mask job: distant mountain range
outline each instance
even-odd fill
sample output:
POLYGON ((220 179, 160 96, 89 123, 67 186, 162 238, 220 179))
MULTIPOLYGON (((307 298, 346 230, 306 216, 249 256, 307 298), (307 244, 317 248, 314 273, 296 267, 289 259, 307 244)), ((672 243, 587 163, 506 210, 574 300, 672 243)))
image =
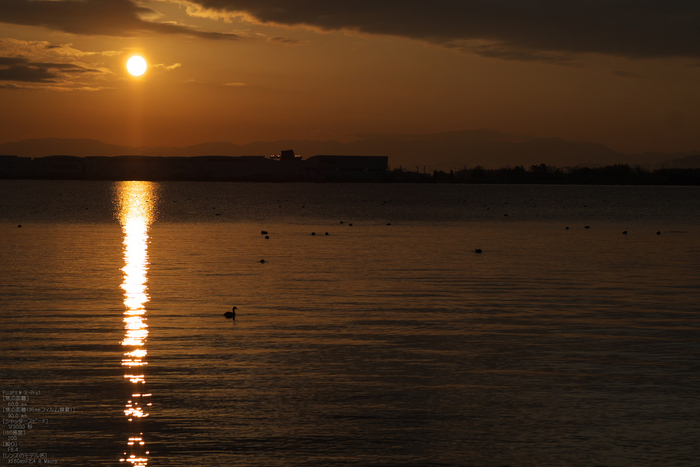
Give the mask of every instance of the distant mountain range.
POLYGON ((422 172, 424 165, 427 171, 469 168, 479 165, 490 168, 522 165, 526 167, 543 164, 561 167, 574 166, 585 166, 594 167, 618 164, 638 165, 650 168, 672 167, 687 168, 700 168, 700 151, 689 153, 662 153, 650 152, 635 154, 620 153, 596 143, 576 143, 557 138, 525 138, 488 130, 458 131, 417 135, 395 134, 375 134, 359 135, 357 140, 345 143, 333 141, 285 140, 269 142, 258 142, 242 145, 225 142, 213 142, 184 147, 132 147, 109 144, 90 139, 62 139, 54 138, 36 139, 0 144, 0 154, 28 157, 43 157, 52 155, 97 156, 138 155, 161 156, 186 156, 221 155, 230 156, 279 154, 282 149, 291 149, 306 158, 316 155, 377 155, 388 156, 390 166, 413 170, 418 166, 422 172))

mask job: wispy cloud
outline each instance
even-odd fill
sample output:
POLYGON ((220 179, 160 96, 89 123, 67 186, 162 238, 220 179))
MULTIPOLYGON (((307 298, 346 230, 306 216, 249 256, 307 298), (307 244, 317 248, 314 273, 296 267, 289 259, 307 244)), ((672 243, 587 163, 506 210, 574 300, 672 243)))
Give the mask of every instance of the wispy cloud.
POLYGON ((278 36, 274 36, 276 37, 271 37, 267 39, 268 42, 280 45, 287 46, 295 46, 308 44, 308 41, 278 36))
POLYGON ((247 86, 247 84, 245 83, 237 82, 233 82, 231 83, 227 83, 223 84, 224 86, 233 87, 238 87, 247 86))
POLYGON ((32 82, 42 83, 47 82, 54 83, 59 81, 59 78, 67 74, 80 73, 99 73, 99 70, 89 69, 76 65, 63 63, 37 62, 32 62, 26 58, 18 57, 4 57, 0 56, 0 81, 9 81, 32 82))
POLYGON ((161 1, 167 1, 178 4, 184 7, 188 15, 192 17, 204 18, 223 21, 228 23, 232 22, 235 18, 240 18, 251 22, 256 21, 254 17, 250 16, 246 12, 216 7, 208 7, 199 2, 187 0, 158 0, 161 1))
POLYGON ((574 54, 565 52, 547 51, 541 51, 512 47, 505 44, 497 43, 484 43, 481 41, 455 41, 441 44, 441 45, 447 48, 454 48, 466 52, 475 54, 484 57, 529 62, 536 62, 568 66, 576 66, 574 60, 574 54))
POLYGON ((167 71, 171 71, 178 68, 182 66, 180 63, 175 63, 171 65, 159 64, 155 64, 154 66, 155 68, 159 68, 167 71))
POLYGON ((96 67, 83 62, 82 58, 90 55, 99 56, 99 53, 85 53, 66 45, 54 45, 44 41, 22 41, 14 39, 0 39, 0 81, 5 89, 25 89, 30 88, 48 90, 61 90, 94 89, 99 88, 94 82, 96 78, 109 74, 108 70, 102 67, 96 67))
POLYGON ((83 51, 72 47, 73 44, 53 44, 47 41, 28 41, 9 38, 2 38, 0 41, 0 52, 6 55, 29 55, 34 58, 39 57, 59 57, 80 58, 90 56, 112 56, 122 53, 114 51, 97 52, 89 51, 83 51))

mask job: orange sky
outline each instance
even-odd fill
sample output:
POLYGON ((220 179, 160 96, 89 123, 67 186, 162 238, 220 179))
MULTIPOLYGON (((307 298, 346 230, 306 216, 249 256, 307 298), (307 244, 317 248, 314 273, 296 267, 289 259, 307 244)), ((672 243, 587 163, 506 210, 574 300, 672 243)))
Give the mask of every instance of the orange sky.
POLYGON ((700 7, 688 2, 639 6, 637 2, 615 2, 615 8, 574 0, 565 6, 528 1, 356 1, 346 5, 333 2, 205 0, 136 2, 128 0, 45 1, 1 0, 0 11, 0 143, 43 137, 90 138, 121 145, 180 146, 212 141, 244 143, 282 139, 349 140, 362 133, 421 133, 488 128, 511 134, 597 142, 622 152, 700 150, 700 7), (134 53, 142 54, 151 66, 142 78, 129 77, 124 63, 134 53))

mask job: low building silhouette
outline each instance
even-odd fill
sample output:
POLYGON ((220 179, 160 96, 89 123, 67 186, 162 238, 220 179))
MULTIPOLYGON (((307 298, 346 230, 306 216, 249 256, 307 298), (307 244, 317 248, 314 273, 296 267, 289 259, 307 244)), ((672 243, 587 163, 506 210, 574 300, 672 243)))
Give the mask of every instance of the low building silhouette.
POLYGON ((384 179, 388 166, 388 156, 348 156, 326 155, 314 156, 306 160, 295 154, 293 150, 283 150, 279 156, 240 156, 236 157, 211 155, 192 157, 163 157, 128 155, 108 157, 104 156, 79 157, 64 155, 59 155, 33 159, 15 156, 0 156, 0 177, 7 179, 63 179, 86 180, 140 180, 163 181, 169 180, 214 181, 379 181, 384 179))

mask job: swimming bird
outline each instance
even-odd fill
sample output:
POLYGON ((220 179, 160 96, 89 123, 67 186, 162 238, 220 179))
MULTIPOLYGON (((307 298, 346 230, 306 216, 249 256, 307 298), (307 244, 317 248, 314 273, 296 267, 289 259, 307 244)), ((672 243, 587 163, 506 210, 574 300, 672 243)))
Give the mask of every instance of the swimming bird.
POLYGON ((235 311, 238 308, 235 306, 233 306, 232 311, 224 313, 224 317, 228 319, 235 319, 236 314, 235 311))
POLYGON ((476 250, 475 248, 475 253, 479 254, 482 253, 482 249, 478 248, 476 250))

